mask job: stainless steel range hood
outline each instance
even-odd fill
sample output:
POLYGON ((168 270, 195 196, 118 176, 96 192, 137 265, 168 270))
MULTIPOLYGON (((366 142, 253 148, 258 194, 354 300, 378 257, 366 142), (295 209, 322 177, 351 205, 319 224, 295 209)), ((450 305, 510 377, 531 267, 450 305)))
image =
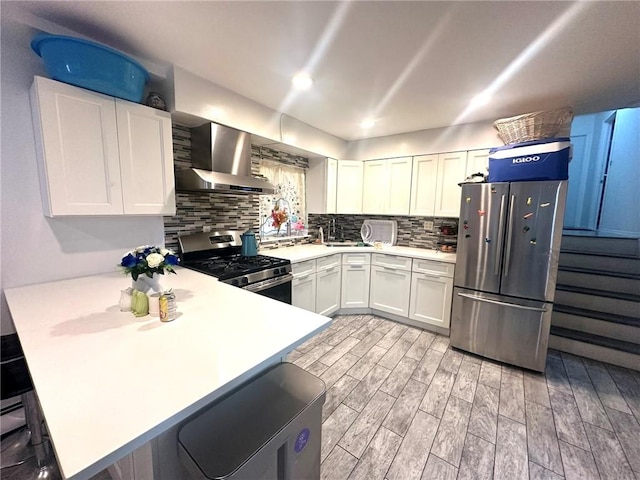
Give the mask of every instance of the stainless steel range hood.
POLYGON ((251 169, 251 138, 250 134, 228 127, 212 123, 208 123, 191 129, 191 155, 193 168, 175 171, 177 191, 240 194, 272 194, 276 191, 275 187, 265 179, 252 176, 251 169))

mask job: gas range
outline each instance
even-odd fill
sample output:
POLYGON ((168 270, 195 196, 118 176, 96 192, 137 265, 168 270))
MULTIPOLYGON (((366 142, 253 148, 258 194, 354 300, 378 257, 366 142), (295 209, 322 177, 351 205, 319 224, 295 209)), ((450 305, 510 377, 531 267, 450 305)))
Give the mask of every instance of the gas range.
POLYGON ((291 282, 292 278, 290 261, 264 255, 259 255, 247 257, 240 254, 241 248, 240 231, 223 231, 219 232, 208 232, 179 236, 179 240, 182 258, 181 266, 209 275, 214 276, 223 282, 283 301, 291 304, 291 282))

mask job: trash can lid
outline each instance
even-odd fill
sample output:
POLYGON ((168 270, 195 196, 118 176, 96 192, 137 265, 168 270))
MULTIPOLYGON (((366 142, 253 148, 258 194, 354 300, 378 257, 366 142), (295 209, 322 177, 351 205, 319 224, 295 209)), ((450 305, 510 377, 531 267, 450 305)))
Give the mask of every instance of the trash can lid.
POLYGON ((321 380, 297 366, 289 363, 281 363, 254 378, 231 394, 202 412, 182 427, 178 434, 178 441, 196 465, 207 478, 214 479, 226 478, 239 468, 304 410, 325 394, 325 385, 321 380))

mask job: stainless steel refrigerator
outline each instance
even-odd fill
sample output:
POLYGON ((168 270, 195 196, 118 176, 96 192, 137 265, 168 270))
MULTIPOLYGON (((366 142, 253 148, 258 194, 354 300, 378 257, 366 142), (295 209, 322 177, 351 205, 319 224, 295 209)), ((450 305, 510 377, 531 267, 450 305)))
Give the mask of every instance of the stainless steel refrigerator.
POLYGON ((468 184, 462 186, 461 207, 454 286, 450 341, 452 346, 487 357, 541 372, 545 368, 566 197, 567 181, 536 181, 530 182, 468 184))

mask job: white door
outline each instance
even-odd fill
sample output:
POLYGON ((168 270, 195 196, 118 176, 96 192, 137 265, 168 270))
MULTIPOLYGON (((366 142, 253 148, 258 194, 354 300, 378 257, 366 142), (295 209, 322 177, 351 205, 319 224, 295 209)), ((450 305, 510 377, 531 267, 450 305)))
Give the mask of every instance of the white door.
POLYGON ((292 305, 293 305, 311 312, 316 312, 316 273, 293 278, 292 283, 292 305))
POLYGON ((337 195, 336 212, 342 214, 358 214, 362 213, 363 162, 362 161, 344 160, 338 160, 337 191, 337 195))
POLYGON ((411 285, 411 272, 374 265, 371 268, 371 274, 370 297, 369 306, 375 309, 406 317, 408 314, 411 285))
POLYGON ((438 164, 435 207, 435 216, 444 217, 458 217, 460 210, 461 188, 457 185, 465 179, 466 163, 467 152, 453 152, 438 155, 438 164))
POLYGON ((374 161, 368 161, 364 162, 363 173, 363 190, 362 213, 375 214, 385 214, 389 196, 389 178, 387 174, 387 170, 388 160, 376 160, 374 161))
POLYGON ((316 273, 316 313, 327 316, 337 311, 340 307, 341 283, 341 267, 338 265, 316 273))
POLYGON ((432 325, 447 329, 449 328, 450 320, 452 298, 453 282, 453 278, 441 277, 436 277, 418 273, 413 273, 411 283, 411 296, 409 314, 409 318, 432 325))
POLYGON ((467 152, 467 157, 465 179, 475 173, 481 173, 486 176, 488 174, 489 156, 489 152, 488 148, 483 150, 475 150, 467 152))
POLYGON ((370 265, 343 265, 342 270, 341 303, 341 308, 367 308, 369 303, 369 292, 370 270, 370 265))
POLYGON ((107 215, 122 214, 123 210, 115 108, 114 98, 36 76, 31 90, 33 118, 39 157, 41 181, 46 215, 107 215))
POLYGON ((169 113, 116 98, 116 109, 124 206, 124 214, 141 214, 174 215, 176 210, 172 141, 171 118, 169 113))
POLYGON ((385 213, 396 215, 408 215, 410 206, 411 192, 412 157, 403 157, 388 160, 387 175, 386 181, 384 186, 387 190, 387 203, 385 213))
POLYGON ((432 155, 425 155, 413 157, 410 215, 433 216, 435 211, 435 195, 437 180, 437 170, 438 154, 432 155))

